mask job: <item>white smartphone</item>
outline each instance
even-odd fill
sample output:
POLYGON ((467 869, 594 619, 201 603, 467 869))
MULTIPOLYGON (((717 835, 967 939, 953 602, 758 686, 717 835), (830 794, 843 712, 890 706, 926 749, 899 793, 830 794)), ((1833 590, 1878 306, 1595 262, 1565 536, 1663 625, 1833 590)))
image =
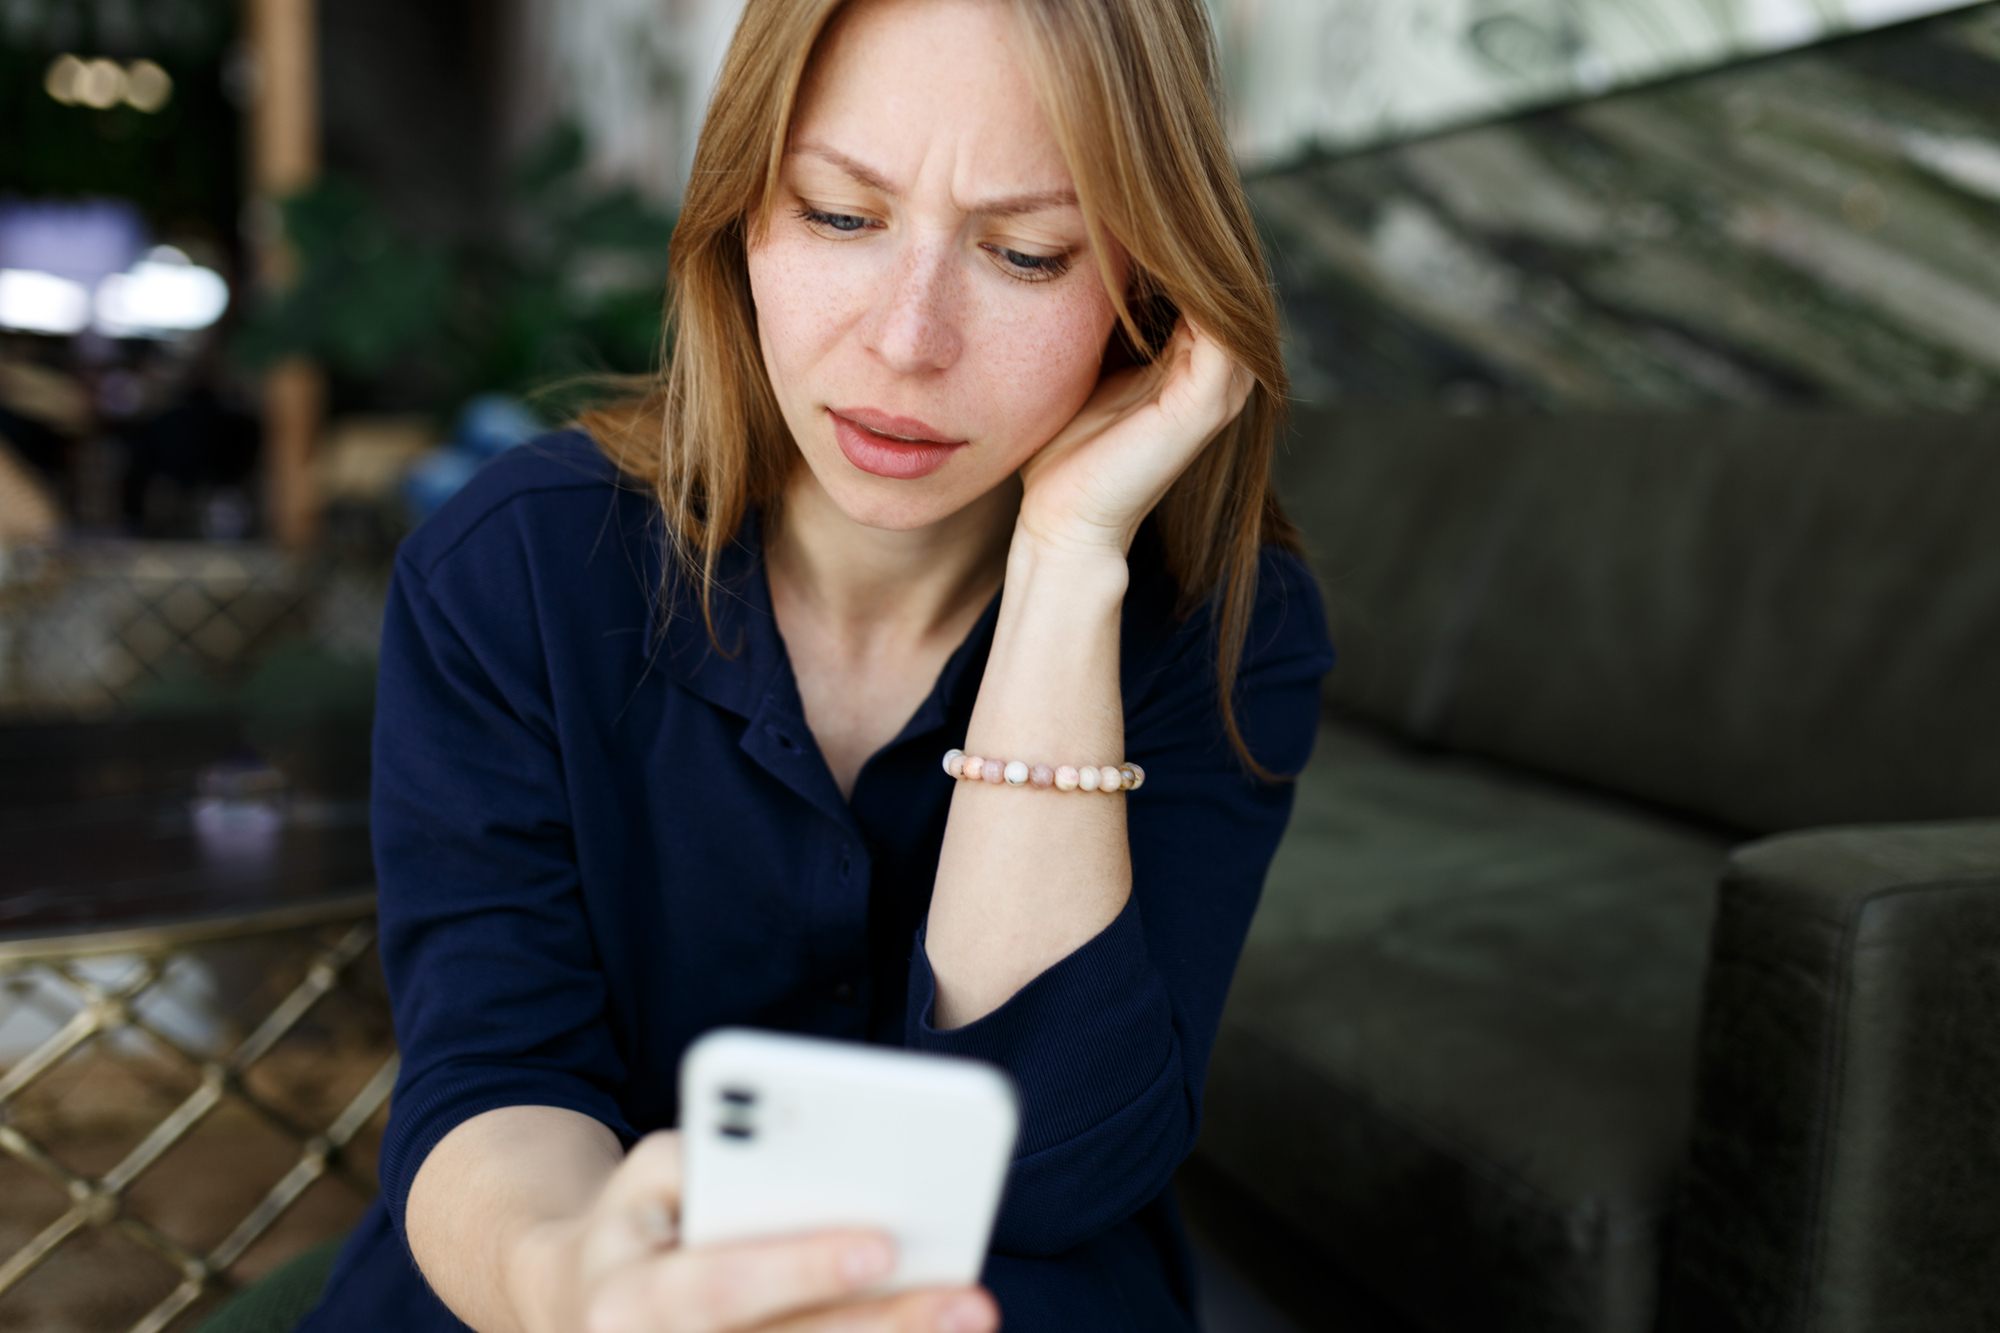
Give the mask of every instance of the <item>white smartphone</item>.
POLYGON ((879 1229, 894 1238, 898 1264, 879 1290, 974 1282, 981 1271, 1018 1128, 1018 1103, 1012 1082, 1001 1069, 974 1061, 769 1032, 726 1028, 706 1034, 685 1052, 679 1076, 684 1163, 681 1233, 686 1244, 701 1245, 851 1226, 879 1229))

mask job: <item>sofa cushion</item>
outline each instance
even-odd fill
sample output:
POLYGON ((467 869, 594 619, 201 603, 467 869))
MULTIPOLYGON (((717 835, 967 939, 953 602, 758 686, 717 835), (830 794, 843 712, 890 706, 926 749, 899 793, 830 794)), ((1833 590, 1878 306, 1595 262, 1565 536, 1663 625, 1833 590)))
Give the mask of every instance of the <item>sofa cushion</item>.
POLYGON ((1327 590, 1344 662, 1328 683, 1333 701, 1427 742, 1506 759, 1762 832, 1851 822, 1952 818, 2000 811, 2000 492, 2000 418, 1747 413, 1720 417, 1489 417, 1302 415, 1279 481, 1327 590))
POLYGON ((1206 1095, 1203 1159, 1272 1205, 1395 1308, 1430 1329, 1649 1330, 1657 1270, 1658 1220, 1685 1144, 1706 930, 1729 837, 1464 760, 1419 754, 1355 727, 1328 723, 1299 786, 1297 814, 1272 870, 1224 1018, 1206 1095))

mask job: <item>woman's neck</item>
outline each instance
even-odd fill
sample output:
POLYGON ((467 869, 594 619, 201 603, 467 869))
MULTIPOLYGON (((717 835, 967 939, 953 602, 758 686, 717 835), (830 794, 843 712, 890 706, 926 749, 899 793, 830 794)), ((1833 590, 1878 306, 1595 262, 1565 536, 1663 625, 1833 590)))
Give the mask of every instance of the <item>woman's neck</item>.
POLYGON ((788 488, 780 519, 764 544, 776 596, 781 584, 786 598, 841 641, 858 647, 868 641, 926 639, 942 632, 960 640, 1000 586, 1019 499, 1019 485, 1003 486, 939 523, 911 531, 889 531, 856 524, 839 510, 808 469, 801 467, 788 488))
POLYGON ((940 523, 912 531, 887 531, 858 525, 843 514, 803 466, 787 493, 780 519, 767 533, 765 553, 774 614, 787 649, 809 725, 843 795, 849 795, 866 760, 895 737, 930 692, 947 660, 964 639, 1002 582, 1019 498, 1018 485, 1004 486, 940 523))

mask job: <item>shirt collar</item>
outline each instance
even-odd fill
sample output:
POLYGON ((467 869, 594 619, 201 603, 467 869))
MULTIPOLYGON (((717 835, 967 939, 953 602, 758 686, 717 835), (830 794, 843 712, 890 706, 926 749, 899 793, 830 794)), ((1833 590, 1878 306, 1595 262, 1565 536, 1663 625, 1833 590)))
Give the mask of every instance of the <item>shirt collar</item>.
MULTIPOLYGON (((753 508, 733 541, 720 554, 710 608, 715 632, 712 638, 702 614, 698 586, 680 570, 667 571, 671 555, 656 525, 649 535, 646 554, 651 587, 659 591, 651 600, 645 644, 667 675, 699 698, 746 719, 775 710, 805 722, 785 647, 775 622, 761 540, 761 519, 753 508)), ((984 670, 999 609, 1000 594, 996 592, 977 622, 946 663, 933 687, 891 746, 949 726, 969 712, 984 670)))
POLYGON ((749 717, 759 709, 786 657, 773 615, 762 556, 759 518, 752 509, 734 539, 720 554, 708 606, 714 633, 704 617, 698 583, 673 565, 674 559, 656 523, 645 546, 654 595, 649 601, 646 651, 655 654, 655 665, 694 695, 740 716, 749 717))

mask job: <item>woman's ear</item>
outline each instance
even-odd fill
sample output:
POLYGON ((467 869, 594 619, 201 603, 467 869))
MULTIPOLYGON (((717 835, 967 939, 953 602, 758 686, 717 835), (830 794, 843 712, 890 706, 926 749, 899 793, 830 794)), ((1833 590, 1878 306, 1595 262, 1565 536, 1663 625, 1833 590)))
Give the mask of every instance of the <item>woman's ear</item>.
POLYGON ((1114 325, 1103 359, 1102 374, 1106 377, 1123 370, 1149 364, 1172 335, 1180 316, 1179 308, 1162 293, 1143 294, 1135 292, 1128 296, 1128 308, 1151 351, 1144 351, 1134 342, 1121 320, 1114 325))

